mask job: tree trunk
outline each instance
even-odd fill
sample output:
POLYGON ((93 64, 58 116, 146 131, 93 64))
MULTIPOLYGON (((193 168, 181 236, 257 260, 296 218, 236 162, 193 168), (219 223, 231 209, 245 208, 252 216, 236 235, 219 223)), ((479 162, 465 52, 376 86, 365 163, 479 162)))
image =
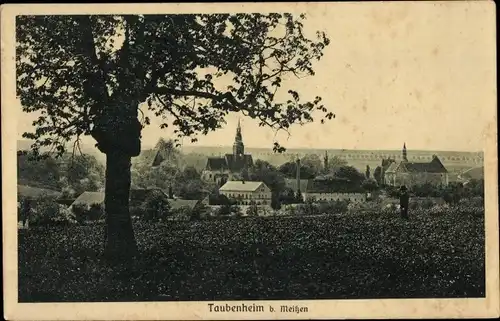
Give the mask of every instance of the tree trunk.
POLYGON ((129 259, 133 257, 137 254, 137 246, 132 225, 132 222, 129 210, 129 197, 131 181, 131 156, 119 150, 113 150, 106 152, 106 172, 105 195, 106 226, 105 229, 105 248, 104 253, 106 258, 121 261, 129 259))

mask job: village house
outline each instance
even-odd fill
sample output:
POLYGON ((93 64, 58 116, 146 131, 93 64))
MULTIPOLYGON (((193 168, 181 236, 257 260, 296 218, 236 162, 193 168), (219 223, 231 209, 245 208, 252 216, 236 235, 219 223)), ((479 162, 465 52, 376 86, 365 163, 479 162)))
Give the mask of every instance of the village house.
POLYGON ((233 146, 233 153, 224 155, 223 157, 209 157, 206 164, 205 168, 202 173, 202 179, 206 181, 215 182, 221 185, 227 181, 235 178, 235 175, 240 174, 243 169, 251 167, 253 164, 253 159, 251 155, 244 153, 244 146, 242 138, 240 121, 238 125, 233 146))
POLYGON ((436 155, 433 155, 431 162, 409 162, 407 156, 406 144, 404 144, 402 154, 402 160, 398 161, 392 160, 384 171, 384 183, 391 186, 399 186, 403 185, 408 186, 412 186, 424 184, 441 185, 448 185, 449 181, 448 172, 445 167, 436 155))
POLYGON ((252 201, 258 205, 271 205, 271 190, 265 183, 256 181, 227 181, 219 190, 220 195, 224 195, 230 199, 234 199, 238 205, 250 205, 252 201))
MULTIPOLYGON (((360 186, 354 186, 349 180, 345 179, 329 177, 329 178, 301 179, 300 176, 300 162, 298 159, 297 162, 296 179, 285 179, 285 186, 293 191, 295 195, 300 194, 303 201, 330 201, 345 200, 353 202, 364 202, 367 198, 367 193, 364 192, 360 186)), ((325 162, 327 165, 327 159, 325 156, 325 162)))
POLYGON ((350 182, 339 179, 313 179, 309 180, 305 191, 302 193, 304 201, 317 201, 321 202, 328 201, 340 201, 361 202, 365 202, 367 199, 367 193, 360 187, 351 186, 350 182))
POLYGON ((93 192, 85 191, 77 197, 73 203, 68 207, 72 210, 73 206, 83 206, 88 208, 93 205, 95 205, 104 206, 105 194, 104 192, 93 192))

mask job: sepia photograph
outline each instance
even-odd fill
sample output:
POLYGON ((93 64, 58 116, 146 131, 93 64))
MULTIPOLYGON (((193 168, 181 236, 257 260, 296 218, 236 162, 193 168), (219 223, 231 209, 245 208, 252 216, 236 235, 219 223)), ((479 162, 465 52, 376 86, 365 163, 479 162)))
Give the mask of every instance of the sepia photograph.
POLYGON ((5 301, 7 319, 275 319, 348 318, 490 317, 499 316, 496 58, 495 7, 490 1, 409 2, 265 3, 216 4, 2 5, 2 161, 5 301))

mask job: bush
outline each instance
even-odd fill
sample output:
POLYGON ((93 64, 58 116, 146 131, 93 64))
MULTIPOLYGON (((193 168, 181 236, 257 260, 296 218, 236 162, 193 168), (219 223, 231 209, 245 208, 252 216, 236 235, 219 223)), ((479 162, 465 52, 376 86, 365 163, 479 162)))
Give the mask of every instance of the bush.
POLYGON ((88 221, 96 221, 103 218, 105 214, 104 207, 102 204, 95 203, 88 206, 85 204, 77 204, 73 205, 71 210, 77 222, 81 224, 88 221))
POLYGON ((170 204, 166 198, 162 194, 158 193, 153 193, 149 195, 142 205, 143 209, 143 219, 150 221, 157 221, 165 219, 169 216, 171 211, 170 204))
POLYGON ((130 212, 131 217, 135 217, 140 218, 144 217, 144 208, 141 206, 131 206, 129 210, 130 212))
POLYGON ((91 205, 88 212, 88 219, 91 220, 98 220, 103 218, 105 214, 104 208, 103 204, 101 204, 95 203, 91 205))
POLYGON ((296 213, 300 215, 315 215, 320 214, 318 205, 317 205, 310 200, 307 200, 304 204, 300 204, 296 209, 296 213))
POLYGON ((81 224, 85 221, 86 221, 86 216, 88 211, 88 207, 84 204, 74 204, 72 207, 72 211, 75 216, 76 221, 81 224))
POLYGON ((247 209, 247 215, 250 216, 258 216, 258 208, 254 201, 251 201, 250 205, 247 209))
POLYGON ((216 216, 220 217, 223 216, 229 216, 231 213, 232 209, 230 204, 223 204, 218 208, 216 212, 216 216))
POLYGON ((231 204, 231 201, 225 195, 219 194, 210 194, 209 197, 209 205, 227 205, 231 204))
POLYGON ((233 205, 232 207, 231 205, 231 214, 236 217, 241 217, 243 216, 243 212, 241 207, 237 205, 233 205))
POLYGON ((190 220, 199 220, 207 218, 209 215, 210 217, 210 208, 204 203, 200 203, 191 211, 191 215, 190 220))

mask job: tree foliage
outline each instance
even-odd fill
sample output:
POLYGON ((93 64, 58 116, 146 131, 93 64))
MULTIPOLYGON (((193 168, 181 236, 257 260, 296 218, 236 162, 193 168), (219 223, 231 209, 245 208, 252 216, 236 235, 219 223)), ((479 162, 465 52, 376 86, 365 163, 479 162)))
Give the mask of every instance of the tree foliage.
MULTIPOLYGON (((293 161, 290 161, 283 164, 279 167, 279 171, 287 178, 296 178, 297 167, 297 163, 293 161)), ((300 167, 300 178, 303 179, 311 179, 315 178, 318 173, 317 173, 316 169, 312 167, 307 164, 301 164, 300 167)))
POLYGON ((44 157, 40 157, 30 152, 24 152, 22 151, 18 153, 18 180, 20 184, 24 184, 29 186, 62 190, 64 196, 73 197, 78 195, 85 191, 98 191, 104 187, 104 167, 93 155, 81 154, 74 155, 65 153, 60 161, 47 154, 43 154, 44 157))
POLYGON ((373 174, 374 179, 376 180, 379 185, 382 185, 383 183, 382 171, 382 167, 378 166, 377 166, 373 174))
POLYGON ((364 180, 365 180, 365 176, 354 167, 353 166, 349 166, 345 165, 347 166, 342 166, 338 168, 334 175, 337 178, 346 179, 348 180, 355 185, 361 185, 364 180))
MULTIPOLYGON (((335 116, 321 104, 321 98, 317 97, 312 101, 302 101, 298 92, 292 89, 287 91, 288 98, 278 100, 279 90, 284 80, 291 76, 300 77, 314 75, 313 62, 320 59, 329 40, 324 33, 318 32, 315 41, 304 37, 304 15, 270 14, 133 15, 120 16, 98 15, 18 16, 16 25, 17 53, 17 92, 25 112, 39 112, 39 117, 34 123, 36 130, 23 136, 35 140, 34 151, 43 146, 51 146, 61 154, 71 138, 92 134, 102 152, 120 149, 135 157, 140 151, 140 128, 149 124, 149 119, 140 115, 139 105, 173 122, 178 137, 191 137, 195 141, 197 132, 204 134, 221 127, 228 112, 239 112, 277 130, 286 130, 294 123, 305 123, 313 121, 312 112, 318 109, 328 120, 335 116)), ((167 120, 160 127, 169 126, 167 120)), ((275 149, 282 150, 276 142, 275 149)))
POLYGON ((334 174, 337 169, 342 166, 346 166, 348 164, 347 161, 337 156, 333 156, 328 158, 328 162, 327 166, 323 169, 323 173, 327 175, 331 175, 334 174))

